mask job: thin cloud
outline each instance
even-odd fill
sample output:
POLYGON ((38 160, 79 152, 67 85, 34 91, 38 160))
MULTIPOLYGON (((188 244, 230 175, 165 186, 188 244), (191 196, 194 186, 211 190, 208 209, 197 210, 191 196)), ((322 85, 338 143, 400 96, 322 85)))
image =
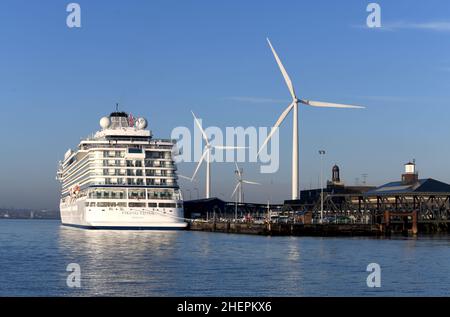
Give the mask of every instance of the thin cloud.
POLYGON ((399 22, 385 24, 388 29, 410 29, 427 30, 441 32, 450 32, 450 22, 448 21, 432 21, 428 22, 417 23, 403 22, 399 22))
POLYGON ((419 22, 417 23, 413 22, 399 21, 394 22, 388 22, 386 23, 382 22, 381 27, 377 28, 370 28, 366 25, 356 25, 352 27, 358 28, 374 30, 387 31, 402 30, 400 29, 409 30, 407 29, 414 30, 422 30, 438 32, 450 32, 450 21, 437 21, 419 22))
POLYGON ((288 102, 288 100, 282 99, 276 99, 260 97, 239 96, 238 96, 233 96, 235 97, 230 97, 224 98, 227 100, 240 102, 244 102, 258 104, 287 102, 288 102))

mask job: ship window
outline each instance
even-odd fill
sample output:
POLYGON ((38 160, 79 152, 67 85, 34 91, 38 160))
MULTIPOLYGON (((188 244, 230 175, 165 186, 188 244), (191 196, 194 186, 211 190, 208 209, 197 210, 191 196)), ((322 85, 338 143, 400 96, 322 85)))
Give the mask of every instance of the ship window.
POLYGON ((117 199, 123 199, 125 198, 125 194, 124 191, 113 191, 112 194, 112 198, 117 199))
POLYGON ((183 208, 183 204, 181 203, 177 203, 177 208, 183 208))
POLYGON ((163 158, 164 156, 163 152, 152 151, 148 151, 144 154, 146 154, 146 158, 155 158, 153 159, 163 158))
POLYGON ((159 207, 164 208, 175 208, 176 206, 176 204, 174 203, 161 203, 160 202, 159 207))
POLYGON ((145 207, 145 203, 136 203, 130 202, 129 205, 129 207, 145 207))
POLYGON ((116 196, 116 192, 112 192, 111 194, 111 198, 114 199, 118 198, 116 196))
POLYGON ((152 167, 153 165, 153 161, 145 159, 147 160, 144 161, 145 167, 152 167))
POLYGON ((145 199, 145 191, 143 190, 132 190, 134 191, 129 191, 129 199, 145 199))
POLYGON ((116 203, 110 202, 98 202, 97 205, 97 207, 116 207, 116 203))
POLYGON ((158 204, 156 203, 148 203, 148 207, 153 207, 153 208, 157 207, 158 204))
POLYGON ((128 151, 128 153, 133 154, 142 154, 142 149, 136 148, 129 148, 128 151))

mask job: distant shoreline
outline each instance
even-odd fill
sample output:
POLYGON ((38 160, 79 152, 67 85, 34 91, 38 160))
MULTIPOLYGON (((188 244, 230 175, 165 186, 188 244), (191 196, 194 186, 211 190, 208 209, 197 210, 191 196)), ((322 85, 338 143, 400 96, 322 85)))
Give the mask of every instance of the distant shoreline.
POLYGON ((0 221, 3 220, 61 220, 61 218, 31 218, 15 217, 2 217, 1 216, 0 221))
POLYGON ((19 209, 0 209, 0 219, 56 219, 56 220, 60 219, 60 215, 59 211, 53 210, 41 210, 19 209))

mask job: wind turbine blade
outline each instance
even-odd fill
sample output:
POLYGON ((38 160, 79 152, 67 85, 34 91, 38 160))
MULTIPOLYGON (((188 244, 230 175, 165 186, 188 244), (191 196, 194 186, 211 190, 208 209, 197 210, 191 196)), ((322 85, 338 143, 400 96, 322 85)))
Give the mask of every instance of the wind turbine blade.
POLYGON ((281 61, 276 52, 269 39, 267 37, 267 41, 270 47, 278 65, 282 74, 287 85, 291 95, 294 101, 297 98, 295 94, 294 88, 291 80, 288 74, 281 61))
POLYGON ((189 177, 179 174, 177 174, 178 177, 183 179, 190 180, 192 181, 191 177, 189 177))
POLYGON ((258 185, 262 185, 260 183, 249 181, 243 180, 242 182, 246 184, 258 185))
POLYGON ((246 149, 249 147, 245 147, 231 146, 224 146, 216 145, 212 147, 216 149, 229 150, 242 149, 246 149))
POLYGON ((300 100, 301 103, 307 105, 316 107, 320 107, 339 108, 346 108, 359 109, 363 109, 366 107, 361 106, 349 105, 333 103, 325 102, 314 101, 306 100, 300 100))
POLYGON ((192 177, 191 176, 191 181, 193 181, 200 167, 206 156, 208 151, 210 150, 208 149, 206 149, 203 154, 198 164, 192 177))
POLYGON ((241 179, 242 175, 241 177, 241 172, 237 163, 236 161, 235 163, 236 170, 238 173, 239 179, 241 179))
POLYGON ((192 114, 194 118, 194 120, 197 126, 200 130, 205 141, 208 146, 209 144, 208 138, 200 123, 194 113, 191 111, 192 114))
POLYGON ((266 145, 272 136, 273 135, 284 120, 294 106, 295 105, 295 101, 289 105, 280 116, 277 121, 272 128, 270 133, 260 148, 257 154, 257 156, 259 155, 262 150, 266 145))
POLYGON ((240 182, 238 182, 232 194, 231 195, 232 198, 236 193, 236 192, 238 189, 240 185, 240 182))

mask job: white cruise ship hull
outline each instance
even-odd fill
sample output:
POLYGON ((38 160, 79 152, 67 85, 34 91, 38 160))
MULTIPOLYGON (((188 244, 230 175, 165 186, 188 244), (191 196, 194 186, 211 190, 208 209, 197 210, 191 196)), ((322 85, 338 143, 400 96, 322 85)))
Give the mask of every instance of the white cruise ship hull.
POLYGON ((61 221, 63 225, 91 229, 112 229, 116 230, 121 229, 140 230, 138 229, 159 230, 176 230, 185 229, 187 224, 183 219, 183 208, 119 208, 97 207, 86 207, 84 198, 70 203, 61 203, 60 207, 61 221))

